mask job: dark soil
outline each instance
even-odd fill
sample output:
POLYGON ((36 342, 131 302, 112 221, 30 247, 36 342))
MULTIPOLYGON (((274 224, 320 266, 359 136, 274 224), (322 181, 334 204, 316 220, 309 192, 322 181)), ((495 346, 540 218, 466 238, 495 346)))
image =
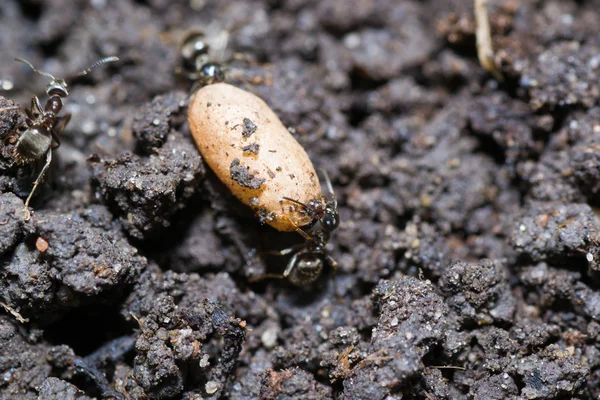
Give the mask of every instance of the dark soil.
MULTIPOLYGON (((32 219, 24 221, 23 203, 44 161, 20 166, 14 159, 15 136, 27 121, 18 109, 0 113, 0 399, 419 399, 597 399, 600 395, 600 154, 600 14, 597 1, 492 0, 489 5, 497 62, 505 80, 498 82, 479 65, 476 56, 472 0, 279 0, 135 1, 7 0, 0 2, 0 108, 16 103, 28 106, 34 93, 45 103, 46 78, 11 60, 19 56, 55 76, 65 77, 104 57, 117 55, 121 60, 72 81, 63 112, 72 114, 47 176, 32 201, 32 219), (191 82, 177 76, 180 40, 189 29, 203 29, 209 39, 228 31, 227 49, 210 54, 227 65, 227 81, 263 97, 302 144, 316 166, 329 172, 338 199, 341 224, 328 243, 328 253, 339 263, 335 281, 329 268, 311 287, 296 287, 281 279, 258 279, 266 273, 282 273, 289 259, 266 254, 304 241, 295 233, 283 234, 259 222, 250 209, 236 200, 204 164, 189 133, 186 117, 191 82)), ((241 163, 231 171, 252 185, 256 182, 241 163)), ((252 135, 252 121, 244 129, 252 135)))

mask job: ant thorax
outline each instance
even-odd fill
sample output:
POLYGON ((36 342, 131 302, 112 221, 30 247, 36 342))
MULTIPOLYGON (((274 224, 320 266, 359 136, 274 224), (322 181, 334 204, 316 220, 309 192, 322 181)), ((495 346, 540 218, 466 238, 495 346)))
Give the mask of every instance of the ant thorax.
POLYGON ((307 231, 308 234, 312 239, 306 242, 307 248, 310 248, 311 250, 319 252, 324 251, 326 245, 329 240, 330 236, 331 236, 329 232, 321 228, 319 224, 315 224, 312 228, 307 231))

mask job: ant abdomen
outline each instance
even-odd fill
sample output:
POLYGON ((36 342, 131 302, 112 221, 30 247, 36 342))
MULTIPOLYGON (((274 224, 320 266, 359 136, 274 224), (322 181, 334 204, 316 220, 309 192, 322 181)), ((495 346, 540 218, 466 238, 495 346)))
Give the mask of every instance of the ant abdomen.
POLYGON ((318 254, 306 253, 300 255, 297 260, 295 267, 291 272, 288 277, 291 283, 297 286, 306 286, 316 281, 321 274, 323 269, 323 261, 318 254))
POLYGON ((20 134, 14 152, 14 157, 16 164, 23 165, 31 163, 39 159, 45 155, 52 143, 52 137, 48 133, 44 126, 37 127, 33 126, 27 128, 20 134))

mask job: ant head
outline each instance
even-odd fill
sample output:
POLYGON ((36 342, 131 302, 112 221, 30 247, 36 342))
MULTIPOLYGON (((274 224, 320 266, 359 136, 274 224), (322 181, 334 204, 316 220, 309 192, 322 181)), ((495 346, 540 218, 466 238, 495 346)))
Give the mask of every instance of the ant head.
POLYGON ((49 97, 55 95, 59 97, 64 98, 68 97, 69 93, 68 85, 65 80, 58 78, 53 78, 46 88, 46 92, 49 97))
POLYGON ((331 232, 337 228, 338 228, 340 220, 338 211, 336 207, 329 204, 327 204, 325 208, 324 213, 319 220, 324 230, 328 232, 331 232))
POLYGON ((202 87, 212 84, 225 81, 225 72, 224 67, 220 64, 211 62, 207 62, 202 65, 199 70, 193 73, 188 75, 189 78, 196 80, 191 90, 191 94, 195 92, 202 87))
POLYGON ((223 66, 221 64, 210 62, 203 64, 200 70, 201 79, 206 82, 210 83, 223 82, 225 79, 225 75, 223 66))
POLYGON ((305 214, 313 218, 313 220, 318 219, 324 231, 329 233, 336 229, 339 225, 340 220, 338 211, 337 210, 337 203, 336 199, 331 202, 324 197, 320 199, 314 199, 305 204, 297 200, 287 197, 282 197, 285 199, 302 207, 305 214))

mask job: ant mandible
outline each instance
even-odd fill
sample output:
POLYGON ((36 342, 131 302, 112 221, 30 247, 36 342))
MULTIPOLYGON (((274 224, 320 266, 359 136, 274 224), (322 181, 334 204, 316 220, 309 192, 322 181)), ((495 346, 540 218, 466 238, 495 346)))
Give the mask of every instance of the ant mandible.
POLYGON ((1 108, 0 112, 20 109, 26 114, 25 123, 15 128, 7 137, 5 142, 15 146, 13 155, 16 165, 26 165, 41 159, 46 154, 46 161, 36 180, 24 204, 25 221, 30 220, 29 203, 34 193, 50 165, 52 158, 52 150, 60 146, 60 135, 70 120, 72 114, 66 114, 62 116, 58 116, 63 106, 63 101, 69 96, 69 90, 66 80, 86 75, 99 65, 120 60, 114 56, 101 59, 86 69, 70 76, 65 79, 57 78, 47 72, 36 69, 31 63, 23 59, 15 58, 15 61, 26 64, 35 72, 51 79, 46 88, 46 93, 49 97, 43 108, 38 96, 33 95, 29 109, 23 106, 13 106, 1 108))

